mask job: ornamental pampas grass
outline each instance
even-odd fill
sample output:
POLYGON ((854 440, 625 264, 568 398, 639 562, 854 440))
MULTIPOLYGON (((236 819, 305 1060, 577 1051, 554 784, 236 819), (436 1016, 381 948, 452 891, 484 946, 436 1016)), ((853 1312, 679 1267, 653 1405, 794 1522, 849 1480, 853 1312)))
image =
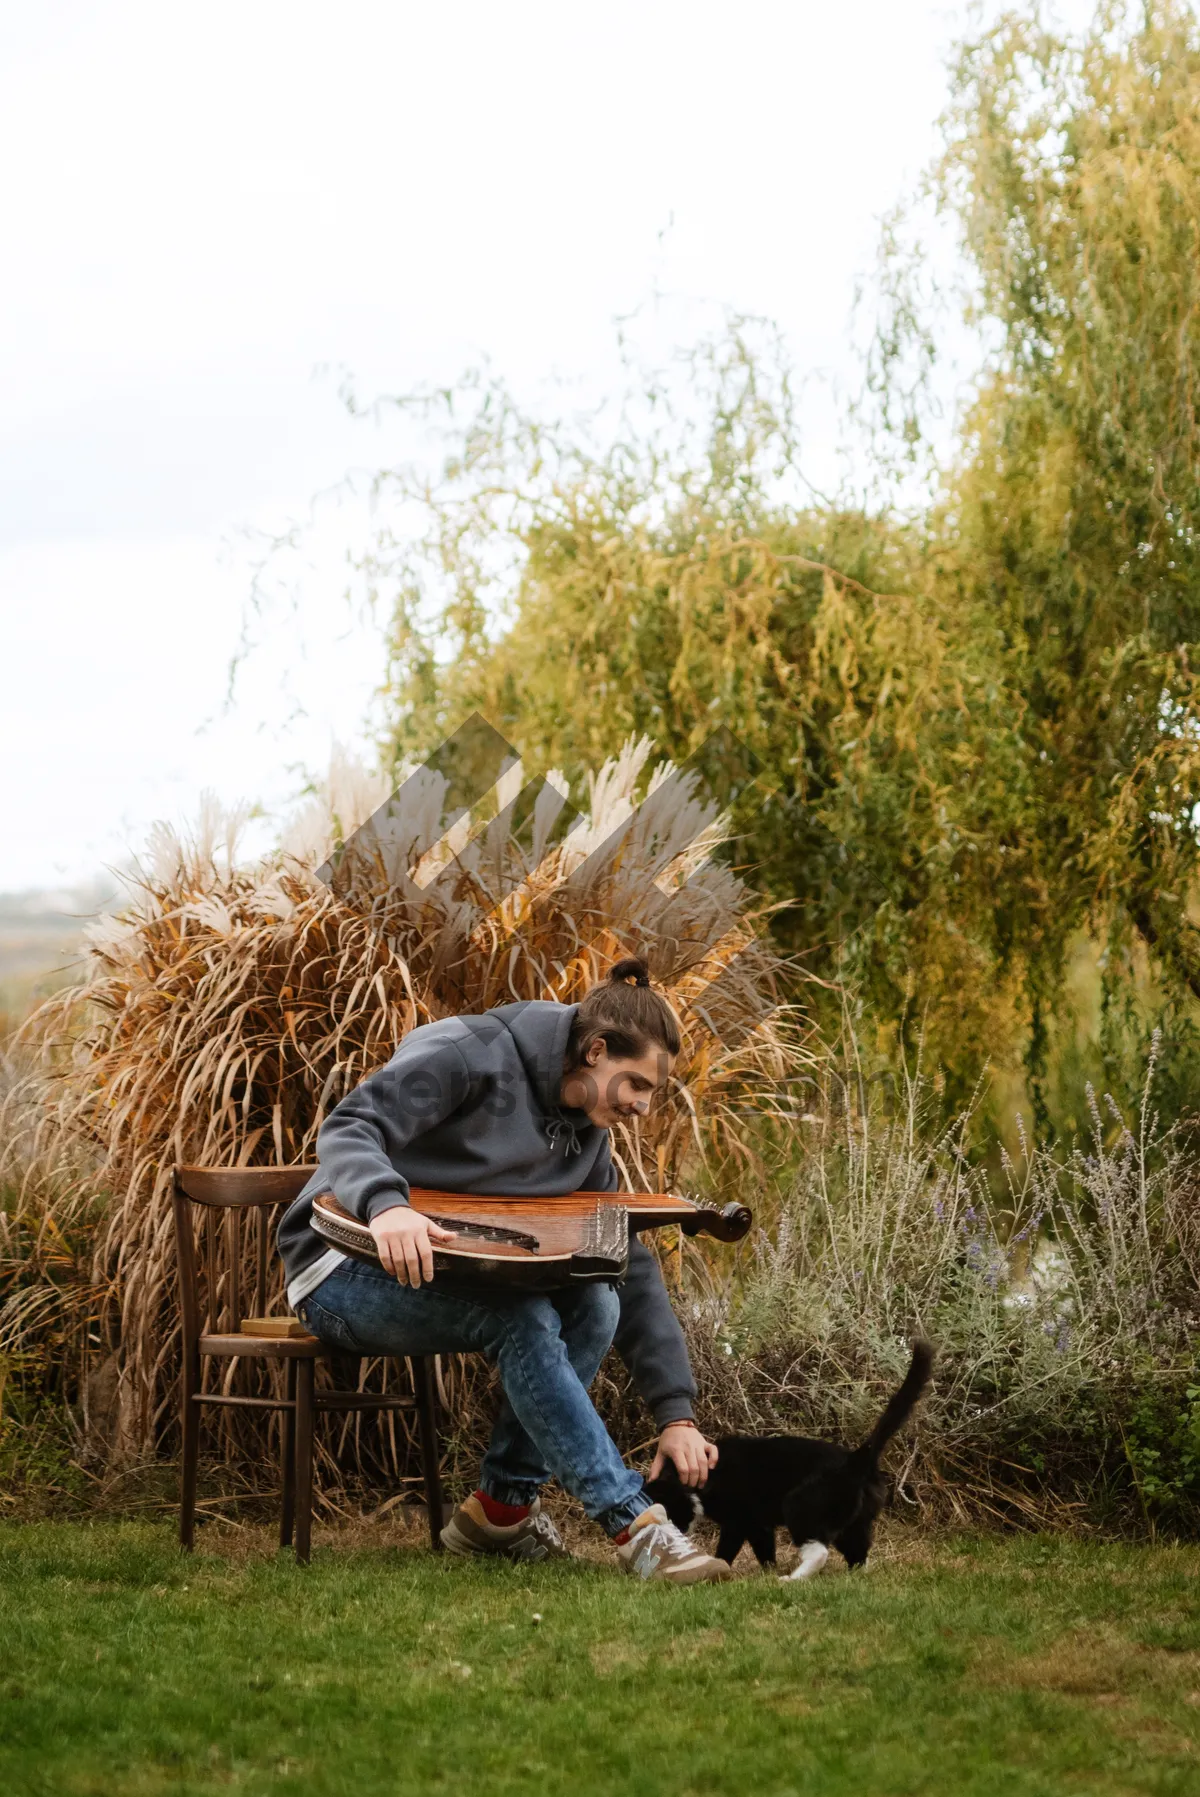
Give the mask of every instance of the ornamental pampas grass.
MULTIPOLYGON (((19 1048, 33 1063, 6 1098, 4 1177, 11 1195, 0 1241, 0 1349, 34 1351, 50 1320, 75 1359, 109 1351, 120 1399, 100 1434, 113 1458, 145 1457, 173 1438, 179 1337, 169 1182, 175 1161, 246 1165, 312 1160, 320 1121, 416 1024, 521 998, 576 999, 618 953, 643 951, 682 1017, 687 1048, 658 1116, 613 1144, 627 1181, 643 1187, 754 1162, 747 1116, 808 1058, 799 1017, 779 1001, 779 961, 760 938, 762 912, 743 883, 711 859, 724 825, 689 777, 650 763, 650 744, 632 742, 592 777, 582 813, 564 830, 564 782, 555 775, 522 808, 519 768, 510 768, 481 809, 445 822, 446 781, 428 768, 408 771, 391 803, 386 780, 336 756, 327 783, 293 820, 276 851, 250 864, 239 860, 240 819, 207 803, 191 835, 157 826, 117 913, 90 928, 83 982, 49 1000, 24 1027, 19 1048), (47 1245, 72 1244, 56 1275, 47 1245), (386 841, 370 821, 387 814, 386 841)), ((234 1412, 213 1423, 230 1461, 247 1464, 262 1442, 234 1412)), ((370 1442, 367 1423, 355 1437, 360 1462, 404 1472, 404 1441, 370 1442)), ((462 1401, 479 1376, 457 1370, 462 1401)))

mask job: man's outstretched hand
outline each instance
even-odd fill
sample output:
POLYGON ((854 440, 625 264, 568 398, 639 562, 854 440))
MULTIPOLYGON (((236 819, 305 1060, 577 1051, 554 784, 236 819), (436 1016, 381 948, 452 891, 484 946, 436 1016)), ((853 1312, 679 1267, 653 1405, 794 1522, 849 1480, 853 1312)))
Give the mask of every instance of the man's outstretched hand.
POLYGON ((434 1278, 433 1246, 454 1241, 455 1233, 439 1226, 404 1203, 383 1211, 370 1222, 369 1227, 378 1247, 381 1263, 401 1284, 416 1288, 434 1278))
POLYGON ((718 1462, 718 1450, 693 1424, 680 1422, 667 1425, 660 1435, 654 1461, 649 1476, 651 1480, 660 1476, 668 1460, 673 1463, 681 1482, 687 1487, 699 1487, 705 1484, 709 1472, 718 1462))

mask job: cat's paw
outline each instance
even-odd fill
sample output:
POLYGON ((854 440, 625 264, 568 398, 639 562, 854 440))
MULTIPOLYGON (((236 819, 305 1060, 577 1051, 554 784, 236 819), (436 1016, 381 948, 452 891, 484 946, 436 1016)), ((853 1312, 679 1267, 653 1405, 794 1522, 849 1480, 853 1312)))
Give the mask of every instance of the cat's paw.
POLYGON ((825 1544, 817 1541, 808 1541, 802 1545, 798 1564, 790 1574, 781 1576, 781 1582, 792 1582, 811 1578, 820 1572, 829 1560, 829 1549, 825 1544))

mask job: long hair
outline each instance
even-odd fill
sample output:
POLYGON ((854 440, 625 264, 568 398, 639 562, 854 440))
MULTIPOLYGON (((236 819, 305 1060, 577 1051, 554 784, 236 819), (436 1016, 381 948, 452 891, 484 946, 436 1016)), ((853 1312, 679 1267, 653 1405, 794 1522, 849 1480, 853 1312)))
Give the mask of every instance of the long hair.
POLYGON ((680 1052, 681 1036, 678 1018, 667 1000, 652 988, 646 961, 630 956, 614 964, 603 981, 592 987, 580 1002, 568 1040, 563 1066, 568 1073, 582 1066, 592 1043, 602 1037, 610 1058, 625 1059, 641 1057, 649 1046, 657 1046, 673 1057, 680 1052))

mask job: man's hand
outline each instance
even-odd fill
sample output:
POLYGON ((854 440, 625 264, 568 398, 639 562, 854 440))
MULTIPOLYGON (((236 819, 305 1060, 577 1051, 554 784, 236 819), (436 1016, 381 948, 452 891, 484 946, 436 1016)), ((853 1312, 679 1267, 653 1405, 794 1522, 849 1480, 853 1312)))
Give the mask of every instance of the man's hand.
POLYGON ((718 1462, 718 1448, 712 1443, 708 1442, 696 1426, 690 1423, 678 1422, 666 1426, 660 1436, 654 1461, 649 1476, 651 1480, 660 1476, 668 1459, 673 1463, 682 1483, 689 1487, 704 1486, 709 1472, 718 1462))
POLYGON ((455 1232, 444 1229, 404 1203, 381 1212, 368 1224, 378 1246, 381 1261, 385 1269, 396 1277, 400 1284, 418 1288, 423 1282, 430 1283, 434 1277, 433 1246, 455 1240, 455 1232))

